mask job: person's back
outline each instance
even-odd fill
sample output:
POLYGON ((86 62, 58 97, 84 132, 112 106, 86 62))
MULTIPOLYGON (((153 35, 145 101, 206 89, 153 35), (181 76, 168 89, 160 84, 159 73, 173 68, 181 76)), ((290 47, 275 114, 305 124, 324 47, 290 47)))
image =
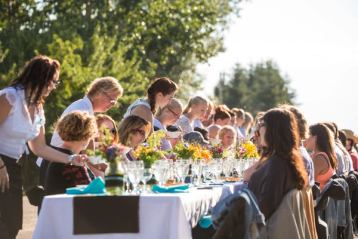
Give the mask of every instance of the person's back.
POLYGON ((292 169, 286 160, 274 155, 268 159, 261 166, 251 177, 249 183, 249 188, 254 194, 258 200, 258 203, 262 212, 263 212, 267 221, 270 217, 280 204, 284 196, 292 189, 296 188, 296 184, 294 177, 294 173, 292 169))

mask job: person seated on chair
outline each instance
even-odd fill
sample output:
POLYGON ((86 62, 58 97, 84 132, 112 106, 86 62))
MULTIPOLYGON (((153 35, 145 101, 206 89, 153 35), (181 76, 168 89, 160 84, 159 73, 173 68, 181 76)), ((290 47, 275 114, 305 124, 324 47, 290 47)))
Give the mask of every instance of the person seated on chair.
MULTIPOLYGON (((70 113, 59 120, 56 125, 56 130, 63 141, 62 145, 59 147, 51 146, 55 149, 69 155, 75 154, 79 154, 82 150, 86 149, 89 142, 97 133, 97 127, 95 118, 86 112, 76 111, 70 113)), ((90 174, 93 173, 85 166, 78 166, 54 162, 50 162, 46 172, 45 181, 45 194, 48 195, 65 193, 66 188, 84 184, 88 184, 91 180, 90 174)))
POLYGON ((299 139, 297 125, 294 115, 289 111, 284 109, 276 108, 270 110, 264 114, 258 126, 260 134, 260 141, 263 147, 263 157, 267 158, 260 166, 255 173, 251 176, 248 187, 253 192, 257 199, 260 209, 268 220, 280 204, 285 195, 290 191, 295 188, 299 190, 305 188, 308 184, 307 176, 302 157, 299 152, 299 139))
POLYGON ((146 140, 150 133, 152 128, 151 123, 138 116, 134 115, 130 115, 122 120, 119 126, 119 140, 120 144, 125 148, 121 150, 122 157, 130 161, 137 160, 133 155, 133 151, 141 144, 146 140))

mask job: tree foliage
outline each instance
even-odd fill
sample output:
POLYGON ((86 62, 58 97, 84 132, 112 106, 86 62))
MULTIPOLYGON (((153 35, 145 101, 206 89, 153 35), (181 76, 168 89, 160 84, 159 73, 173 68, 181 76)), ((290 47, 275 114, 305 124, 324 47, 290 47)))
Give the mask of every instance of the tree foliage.
POLYGON ((222 50, 222 31, 226 26, 231 16, 238 14, 240 0, 138 0, 134 1, 118 0, 94 0, 86 1, 68 0, 64 1, 58 0, 14 0, 8 1, 0 0, 0 88, 6 86, 16 75, 25 62, 37 54, 44 54, 57 59, 61 62, 61 77, 62 85, 48 98, 46 105, 47 118, 50 125, 69 104, 82 96, 88 84, 95 78, 108 75, 116 77, 122 85, 125 91, 124 96, 121 100, 121 107, 110 112, 118 121, 129 103, 139 96, 145 95, 145 90, 151 79, 157 76, 168 76, 179 83, 184 92, 198 88, 201 83, 200 78, 195 76, 195 65, 204 62, 222 50))
POLYGON ((277 65, 271 61, 266 61, 255 65, 251 65, 248 69, 238 64, 235 67, 231 79, 226 80, 223 73, 219 82, 215 88, 215 96, 217 99, 230 107, 238 107, 254 113, 261 111, 265 111, 280 104, 285 103, 294 104, 295 93, 289 88, 289 80, 282 75, 277 65))

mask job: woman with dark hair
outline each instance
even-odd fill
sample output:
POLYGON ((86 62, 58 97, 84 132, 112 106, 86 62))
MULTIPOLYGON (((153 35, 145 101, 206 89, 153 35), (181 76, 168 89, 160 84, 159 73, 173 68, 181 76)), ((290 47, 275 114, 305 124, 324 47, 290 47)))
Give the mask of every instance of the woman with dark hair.
POLYGON ((307 174, 304 167, 303 161, 298 149, 299 145, 299 140, 296 121, 292 113, 287 110, 275 108, 268 111, 262 118, 259 124, 260 140, 263 147, 263 155, 266 159, 255 173, 251 177, 249 184, 249 188, 255 195, 258 201, 259 206, 267 221, 270 217, 279 206, 283 198, 290 190, 295 189, 301 190, 307 186, 307 174))
POLYGON ((0 238, 15 238, 19 230, 22 226, 22 183, 20 167, 17 163, 27 150, 27 143, 32 152, 38 156, 46 158, 51 161, 61 162, 67 164, 72 162, 78 165, 82 165, 84 160, 88 160, 85 155, 69 155, 58 151, 46 145, 45 136, 45 119, 43 107, 46 98, 59 84, 60 63, 48 57, 39 55, 28 61, 18 77, 12 82, 10 86, 5 88, 0 91, 0 184, 0 238))
POLYGON ((307 149, 312 151, 312 158, 314 165, 315 181, 319 183, 322 190, 325 185, 333 175, 337 166, 337 160, 336 155, 334 149, 334 138, 331 131, 322 123, 318 123, 309 127, 309 136, 306 140, 305 144, 307 149))
POLYGON ((125 118, 131 115, 136 115, 142 118, 151 123, 151 127, 153 127, 153 122, 154 116, 157 110, 167 105, 173 97, 178 88, 177 84, 168 78, 163 77, 155 79, 153 83, 149 87, 147 91, 147 98, 143 99, 138 99, 133 103, 129 106, 123 118, 125 118))
POLYGON ((334 141, 334 151, 336 155, 337 163, 336 173, 339 175, 345 174, 353 170, 353 167, 351 158, 348 152, 345 147, 339 139, 339 133, 338 126, 333 122, 324 122, 323 124, 332 132, 334 141))

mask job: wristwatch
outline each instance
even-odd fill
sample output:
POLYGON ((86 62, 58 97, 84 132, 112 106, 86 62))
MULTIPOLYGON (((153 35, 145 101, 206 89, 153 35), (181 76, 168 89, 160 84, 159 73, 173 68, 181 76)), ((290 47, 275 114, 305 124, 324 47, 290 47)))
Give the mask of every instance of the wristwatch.
POLYGON ((69 163, 71 166, 73 161, 77 155, 76 154, 71 154, 73 155, 69 155, 67 158, 69 162, 69 163))

